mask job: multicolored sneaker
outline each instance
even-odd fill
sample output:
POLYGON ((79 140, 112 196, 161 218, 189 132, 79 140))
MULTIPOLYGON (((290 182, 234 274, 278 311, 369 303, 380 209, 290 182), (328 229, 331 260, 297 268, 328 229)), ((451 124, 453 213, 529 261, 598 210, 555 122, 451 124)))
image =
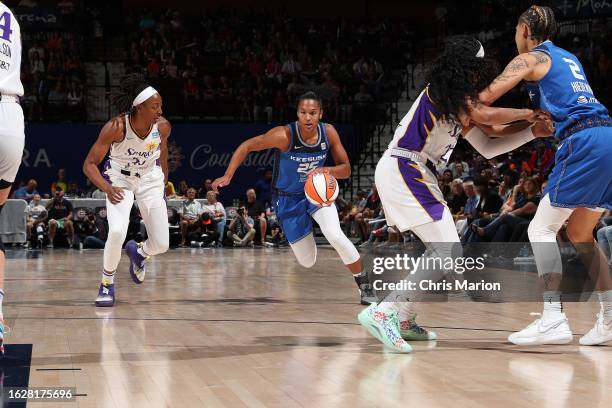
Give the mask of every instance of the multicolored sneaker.
POLYGON ((112 307, 115 301, 115 297, 114 284, 110 284, 106 285, 101 283, 99 288, 98 295, 95 301, 95 305, 98 307, 112 307))
POLYGON ((358 313, 358 322, 367 329, 369 333, 380 341, 386 346, 400 353, 409 353, 412 349, 410 345, 403 340, 399 332, 399 323, 397 313, 391 311, 385 312, 378 310, 376 302, 358 313))
POLYGON ((437 336, 435 332, 429 331, 419 326, 416 322, 416 314, 414 314, 410 320, 406 320, 400 321, 400 334, 403 339, 407 341, 427 341, 436 340, 437 336))
POLYGON ((129 257, 130 261, 130 266, 129 271, 132 279, 135 283, 140 284, 144 281, 146 271, 145 268, 145 261, 150 257, 143 257, 138 251, 139 248, 142 248, 142 243, 137 243, 133 240, 130 240, 126 245, 126 251, 129 257))

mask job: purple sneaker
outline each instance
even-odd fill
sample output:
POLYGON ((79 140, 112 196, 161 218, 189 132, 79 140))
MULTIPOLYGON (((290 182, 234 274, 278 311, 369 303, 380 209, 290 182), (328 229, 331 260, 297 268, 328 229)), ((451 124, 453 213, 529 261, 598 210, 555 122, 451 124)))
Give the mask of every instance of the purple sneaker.
POLYGON ((98 295, 94 304, 98 307, 111 307, 114 305, 115 299, 114 284, 105 285, 101 283, 99 289, 98 295))
POLYGON ((135 283, 140 284, 144 281, 145 275, 145 261, 149 257, 144 257, 138 253, 138 249, 142 246, 133 240, 130 240, 126 245, 126 251, 129 257, 130 261, 130 266, 129 270, 132 279, 135 283))

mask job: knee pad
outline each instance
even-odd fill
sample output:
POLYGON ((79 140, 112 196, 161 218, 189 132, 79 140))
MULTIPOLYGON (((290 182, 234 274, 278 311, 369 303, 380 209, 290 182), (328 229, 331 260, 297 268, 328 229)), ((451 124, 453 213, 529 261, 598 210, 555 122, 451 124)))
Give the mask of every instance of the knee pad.
POLYGON ((291 245, 291 247, 298 262, 302 266, 306 268, 311 268, 316 263, 317 251, 316 245, 313 238, 312 233, 301 240, 291 245))

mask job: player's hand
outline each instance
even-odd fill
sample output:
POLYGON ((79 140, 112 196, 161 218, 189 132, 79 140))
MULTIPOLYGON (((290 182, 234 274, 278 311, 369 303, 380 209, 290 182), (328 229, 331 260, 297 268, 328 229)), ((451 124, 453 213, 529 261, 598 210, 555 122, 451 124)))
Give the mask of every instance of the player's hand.
POLYGON ((312 170, 308 173, 309 175, 322 174, 330 174, 329 168, 325 167, 321 167, 312 170))
POLYGON ((212 186, 212 190, 216 193, 218 193, 218 188, 221 187, 225 187, 229 185, 232 177, 228 175, 224 175, 224 176, 218 178, 213 181, 212 186))
POLYGON ((120 203, 123 199, 124 198, 124 194, 123 189, 118 187, 112 186, 108 185, 110 186, 105 190, 107 197, 112 204, 116 204, 120 203))
POLYGON ((553 135, 555 130, 552 120, 547 119, 545 120, 538 120, 532 127, 532 132, 535 138, 544 138, 549 137, 553 135))

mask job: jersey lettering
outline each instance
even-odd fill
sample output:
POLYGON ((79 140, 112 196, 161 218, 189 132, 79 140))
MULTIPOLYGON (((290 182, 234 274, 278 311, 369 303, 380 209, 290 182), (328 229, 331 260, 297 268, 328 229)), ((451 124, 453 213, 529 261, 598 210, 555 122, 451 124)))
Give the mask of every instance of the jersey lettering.
POLYGON ((7 12, 5 12, 0 15, 0 38, 6 41, 11 42, 10 37, 13 31, 11 29, 11 15, 7 12))
POLYGON ((581 73, 580 67, 578 65, 574 60, 567 58, 563 58, 563 62, 564 61, 568 64, 570 69, 572 73, 575 78, 581 80, 585 80, 585 77, 581 73))

